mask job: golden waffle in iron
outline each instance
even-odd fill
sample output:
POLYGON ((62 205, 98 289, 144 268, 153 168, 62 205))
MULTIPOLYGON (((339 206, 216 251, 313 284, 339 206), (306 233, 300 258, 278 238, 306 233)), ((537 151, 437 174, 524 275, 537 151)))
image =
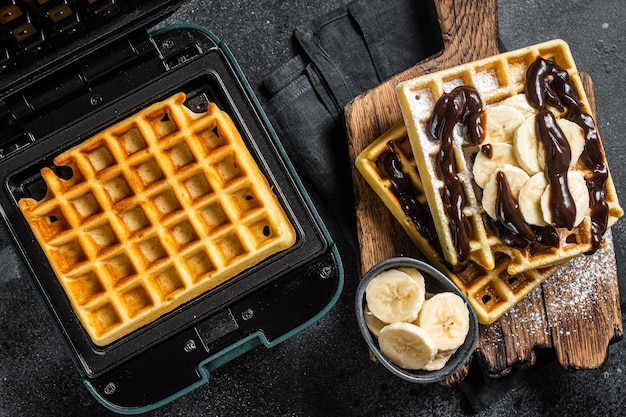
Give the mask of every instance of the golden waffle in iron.
POLYGON ((199 295, 217 286, 272 255, 293 245, 296 237, 294 229, 268 183, 229 116, 211 102, 206 113, 194 113, 184 106, 185 93, 178 93, 112 126, 56 157, 53 164, 72 168, 73 173, 70 179, 60 179, 50 167, 42 169, 41 174, 48 187, 47 195, 41 201, 25 198, 19 201, 19 205, 70 301, 81 323, 95 345, 103 346, 115 341, 199 295))
MULTIPOLYGON (((485 108, 492 107, 505 100, 524 95, 527 70, 539 57, 555 64, 566 72, 577 93, 582 110, 591 115, 590 107, 574 62, 568 47, 563 41, 555 40, 498 55, 416 78, 397 85, 397 92, 417 168, 424 185, 424 190, 442 248, 442 254, 451 268, 462 268, 463 262, 471 262, 488 271, 501 266, 500 258, 507 257, 507 273, 513 276, 525 271, 541 269, 562 263, 566 260, 594 249, 591 219, 588 213, 579 225, 572 228, 556 227, 559 244, 538 250, 534 244, 522 249, 504 244, 488 223, 488 217, 482 203, 483 191, 476 183, 473 173, 473 164, 482 148, 478 145, 472 145, 465 139, 463 130, 456 130, 452 142, 453 154, 465 199, 462 214, 469 224, 469 247, 463 257, 455 239, 459 229, 451 221, 443 201, 443 196, 446 191, 438 163, 441 141, 433 140, 429 128, 435 102, 458 86, 470 87, 476 90, 485 108)), ((605 200, 608 205, 608 228, 623 214, 610 174, 604 185, 605 200)), ((592 172, 581 157, 575 161, 574 167, 586 176, 592 172)), ((601 148, 601 158, 606 167, 605 153, 601 148)), ((551 108, 552 112, 558 120, 562 115, 551 108)))
POLYGON ((397 220, 429 262, 448 276, 467 297, 477 315, 478 321, 482 324, 489 324, 495 321, 527 294, 557 270, 561 264, 535 270, 531 269, 513 276, 507 273, 508 259, 505 255, 498 256, 496 269, 488 270, 471 261, 465 264, 453 272, 443 257, 427 202, 423 185, 416 167, 405 125, 400 123, 384 133, 359 154, 355 162, 357 169, 397 220), (395 166, 411 184, 404 187, 405 198, 413 197, 413 201, 420 205, 422 210, 419 219, 406 213, 416 213, 415 209, 404 210, 408 203, 401 203, 399 195, 384 165, 385 156, 396 157, 395 166))

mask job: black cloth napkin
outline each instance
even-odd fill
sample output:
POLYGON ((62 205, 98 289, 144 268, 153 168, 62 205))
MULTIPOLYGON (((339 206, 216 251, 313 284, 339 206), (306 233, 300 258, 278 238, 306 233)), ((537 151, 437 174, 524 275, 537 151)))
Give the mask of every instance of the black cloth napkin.
POLYGON ((270 119, 295 167, 308 189, 319 196, 352 240, 350 231, 353 226, 353 209, 351 172, 347 154, 347 143, 343 113, 344 106, 355 97, 423 59, 439 51, 441 47, 440 37, 431 17, 426 1, 396 0, 356 0, 295 29, 294 35, 301 52, 272 73, 263 83, 268 100, 266 108, 270 119))

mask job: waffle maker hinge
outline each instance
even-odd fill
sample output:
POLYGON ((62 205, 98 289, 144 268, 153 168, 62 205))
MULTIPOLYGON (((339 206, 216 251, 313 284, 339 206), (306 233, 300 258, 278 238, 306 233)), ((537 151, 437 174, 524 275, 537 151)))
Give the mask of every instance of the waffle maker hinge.
MULTIPOLYGON (((104 78, 113 76, 126 68, 158 56, 160 59, 160 53, 147 31, 142 29, 109 45, 105 48, 93 52, 76 63, 71 63, 13 95, 7 97, 4 103, 4 112, 0 112, 1 121, 0 128, 0 159, 29 143, 40 139, 40 132, 30 126, 32 121, 45 119, 50 109, 54 109, 81 95, 90 93, 104 78)), ((85 115, 102 103, 98 95, 90 96, 91 107, 82 107, 85 115)), ((47 120, 47 124, 61 125, 67 121, 56 118, 47 120)))
POLYGON ((45 136, 89 115, 106 104, 142 86, 134 84, 133 77, 129 73, 140 74, 148 79, 158 77, 164 73, 171 72, 218 47, 212 43, 198 44, 196 39, 175 34, 162 34, 157 40, 145 29, 139 29, 126 37, 93 52, 76 62, 67 65, 18 92, 7 97, 0 105, 0 160, 5 157, 45 136), (66 110, 59 111, 64 105, 66 110), (177 48, 170 47, 175 43, 177 48))

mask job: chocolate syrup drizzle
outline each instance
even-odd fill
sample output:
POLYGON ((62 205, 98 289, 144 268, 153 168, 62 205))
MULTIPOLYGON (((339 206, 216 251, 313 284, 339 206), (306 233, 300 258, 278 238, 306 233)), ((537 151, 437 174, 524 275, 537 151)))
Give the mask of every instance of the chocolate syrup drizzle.
POLYGON ((465 138, 471 145, 479 145, 484 138, 483 116, 484 114, 482 102, 478 92, 473 88, 465 86, 460 86, 441 96, 435 105, 429 127, 431 140, 439 140, 441 144, 438 160, 444 183, 442 198, 445 209, 450 221, 450 229, 453 235, 458 258, 460 262, 465 261, 470 254, 470 238, 471 228, 469 222, 462 211, 465 205, 465 196, 459 176, 455 159, 453 144, 453 132, 457 122, 466 125, 467 131, 465 138))
POLYGON ((491 144, 488 143, 483 145, 480 148, 480 152, 484 154, 487 158, 491 159, 493 155, 493 148, 491 144))
POLYGON ((501 170, 496 173, 497 194, 496 201, 496 213, 498 233, 502 242, 510 246, 522 249, 525 248, 536 239, 535 232, 531 227, 524 219, 517 201, 513 196, 505 174, 501 170))
POLYGON ((552 210, 552 224, 556 227, 565 227, 571 230, 574 226, 576 215, 576 205, 570 192, 567 179, 567 175, 571 158, 571 149, 567 139, 558 125, 553 113, 547 110, 540 110, 535 117, 538 136, 545 150, 545 176, 550 186, 550 206, 552 210))
POLYGON ((398 200, 405 214, 410 218, 420 234, 426 238, 430 244, 434 245, 437 250, 440 250, 439 241, 431 214, 417 199, 417 191, 410 179, 402 170, 402 164, 397 152, 393 141, 389 141, 387 145, 388 150, 383 153, 379 160, 382 164, 381 172, 390 180, 392 191, 398 200))
MULTIPOLYGON (((570 81, 568 73, 553 62, 539 57, 528 69, 525 89, 529 103, 541 111, 547 105, 551 105, 562 111, 567 109, 566 118, 582 127, 585 137, 584 157, 592 173, 585 176, 590 198, 592 240, 592 253, 598 249, 606 231, 608 220, 608 206, 605 200, 605 193, 604 186, 608 176, 608 171, 600 142, 593 119, 590 115, 582 111, 582 104, 579 100, 575 87, 570 81)), ((553 217, 557 218, 563 215, 553 206, 554 213, 553 217)), ((540 136, 545 134, 539 129, 540 136)), ((553 196, 552 201, 556 201, 556 196, 553 196)))

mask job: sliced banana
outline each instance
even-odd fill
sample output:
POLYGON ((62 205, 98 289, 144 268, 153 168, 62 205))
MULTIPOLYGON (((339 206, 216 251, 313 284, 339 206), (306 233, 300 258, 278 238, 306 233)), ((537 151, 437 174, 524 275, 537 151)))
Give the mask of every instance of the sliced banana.
POLYGON ((453 350, 438 351, 434 358, 426 365, 423 369, 427 371, 433 371, 442 369, 448 361, 456 351, 458 349, 451 349, 453 350))
MULTIPOLYGON (((538 172, 543 171, 544 166, 540 164, 539 152, 544 152, 543 147, 537 136, 536 129, 536 119, 534 116, 526 119, 522 122, 515 132, 513 140, 513 144, 516 156, 520 167, 524 169, 529 175, 533 175, 538 172)), ((541 158, 542 163, 545 158, 541 158)))
POLYGON ((502 104, 486 107, 485 112, 486 121, 485 126, 485 143, 507 143, 512 144, 514 133, 518 126, 523 122, 525 118, 516 108, 502 104))
POLYGON ((568 182, 572 196, 575 202, 577 212, 574 226, 578 226, 589 213, 589 192, 585 178, 584 173, 578 170, 570 170, 568 173, 568 182))
POLYGON ((366 289, 366 302, 371 312, 380 320, 387 323, 402 322, 413 322, 417 317, 424 301, 425 293, 424 288, 419 285, 416 280, 406 273, 396 269, 391 269, 381 273, 373 279, 368 285, 366 289))
POLYGON ((374 336, 378 337, 382 328, 388 324, 382 321, 375 316, 369 309, 367 305, 364 308, 364 320, 366 325, 370 331, 374 336))
POLYGON ((499 105, 505 106, 509 106, 514 108, 518 111, 526 118, 535 114, 537 110, 528 102, 526 94, 520 93, 507 98, 501 101, 499 105))
POLYGON ((518 202, 520 210, 526 222, 532 225, 541 226, 545 226, 546 224, 541 203, 542 196, 548 184, 544 172, 539 172, 532 176, 520 190, 518 197, 518 202))
POLYGON ((487 156, 482 152, 477 153, 472 170, 473 176, 476 183, 478 185, 482 188, 484 188, 491 175, 499 168, 500 168, 507 164, 517 166, 518 164, 513 145, 506 143, 493 143, 491 146, 491 155, 487 156))
MULTIPOLYGON (((569 170, 567 176, 568 186, 576 207, 576 217, 574 223, 574 227, 578 226, 583 220, 588 213, 589 209, 589 194, 583 172, 576 170, 569 170)), ((546 188, 541 197, 541 205, 544 221, 549 224, 553 223, 553 215, 550 202, 551 192, 551 185, 546 187, 546 188)))
MULTIPOLYGON (((557 123, 564 134, 569 144, 571 153, 570 168, 574 168, 578 162, 580 157, 584 150, 585 144, 585 137, 583 129, 577 124, 566 119, 558 119, 557 123)), ((545 152, 538 152, 538 161, 540 166, 545 167, 545 152)))
POLYGON ((435 343, 429 334, 417 325, 410 323, 399 322, 389 324, 381 329, 378 340, 380 351, 391 361, 402 368, 412 370, 422 369, 433 360, 438 351, 435 343))
POLYGON ((518 202, 519 193, 522 188, 530 178, 528 174, 522 169, 512 165, 507 164, 493 172, 483 189, 482 204, 484 210, 491 218, 496 219, 496 203, 498 195, 497 172, 503 172, 511 190, 513 196, 518 202))
POLYGON ((470 323, 468 307, 462 298, 451 292, 444 292, 437 294, 425 302, 420 312, 418 322, 420 327, 431 337, 439 351, 443 351, 456 349, 463 344, 469 331, 470 323))
POLYGON ((398 270, 405 273, 415 280, 424 296, 420 295, 421 299, 426 297, 425 281, 424 277, 419 270, 409 267, 399 267, 398 270))
MULTIPOLYGON (((545 158, 545 150, 537 134, 535 117, 531 117, 522 122, 514 134, 513 143, 516 156, 519 162, 519 166, 526 170, 529 176, 544 170, 546 165, 545 158)), ((566 119, 558 119, 557 123, 569 143, 571 153, 570 168, 575 167, 585 147, 585 138, 583 129, 577 124, 566 119)))

